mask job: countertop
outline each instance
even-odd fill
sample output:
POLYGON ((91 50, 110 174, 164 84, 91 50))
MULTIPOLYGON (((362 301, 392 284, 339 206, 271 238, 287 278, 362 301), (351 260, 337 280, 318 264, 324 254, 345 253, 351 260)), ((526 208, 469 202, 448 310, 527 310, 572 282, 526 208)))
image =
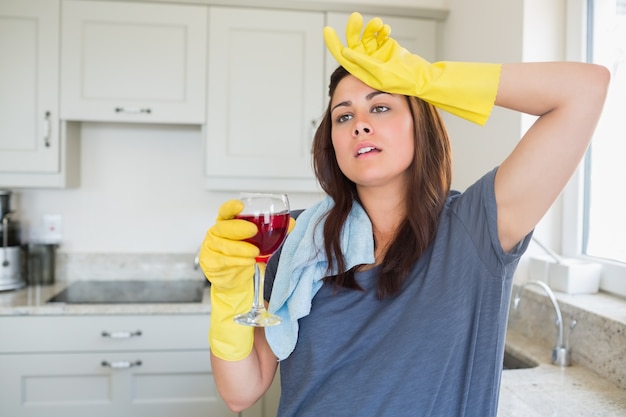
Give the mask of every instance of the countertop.
MULTIPOLYGON (((509 331, 507 335, 507 350, 518 353, 538 363, 536 367, 525 369, 515 369, 503 371, 498 417, 626 417, 626 391, 590 370, 575 363, 571 366, 563 368, 550 364, 551 350, 538 346, 527 338, 509 331)), ((59 283, 49 286, 29 287, 19 290, 0 293, 0 316, 51 315, 177 314, 210 314, 209 287, 204 290, 203 301, 199 303, 154 304, 100 304, 88 305, 46 304, 47 300, 64 288, 66 284, 59 283)))
POLYGON ((533 344, 531 340, 514 332, 508 331, 505 348, 513 352, 521 352, 523 356, 539 363, 536 368, 503 370, 498 417, 626 417, 626 391, 585 367, 574 363, 568 367, 560 367, 551 364, 551 350, 533 344))
POLYGON ((23 289, 5 292, 0 292, 0 316, 29 315, 104 315, 127 314, 210 314, 210 285, 205 288, 202 302, 196 303, 169 303, 147 304, 81 304, 47 303, 47 300, 64 289, 68 284, 62 282, 47 286, 29 286, 23 289))

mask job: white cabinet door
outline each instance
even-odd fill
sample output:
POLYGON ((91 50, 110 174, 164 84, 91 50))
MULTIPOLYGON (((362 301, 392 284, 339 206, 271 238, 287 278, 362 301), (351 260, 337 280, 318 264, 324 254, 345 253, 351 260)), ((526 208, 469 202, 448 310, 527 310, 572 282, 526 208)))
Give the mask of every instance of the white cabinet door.
POLYGON ((38 316, 0 317, 0 388, 0 416, 22 417, 47 415, 69 417, 83 417, 136 416, 235 417, 218 395, 212 373, 207 336, 210 317, 206 315, 156 315, 38 316))
MULTIPOLYGON (((391 37, 395 39, 399 44, 411 52, 419 55, 425 59, 433 62, 436 58, 436 28, 437 22, 433 20, 403 17, 378 15, 382 18, 384 23, 389 24, 391 28, 391 37)), ((336 30, 340 40, 345 46, 345 27, 349 17, 350 13, 332 12, 327 12, 327 24, 336 30)), ((338 64, 331 54, 327 51, 326 56, 326 79, 328 79, 338 64)), ((363 14, 364 25, 375 15, 363 14)))
POLYGON ((74 351, 96 351, 119 352, 143 351, 155 349, 164 350, 195 350, 208 349, 208 342, 207 338, 210 319, 209 315, 79 315, 57 316, 26 316, 0 316, 0 334, 3 338, 0 348, 0 353, 34 353, 47 352, 54 353, 74 351), (39 343, 45 340, 45 344, 39 343))
POLYGON ((206 45, 207 6, 63 0, 63 12, 61 74, 62 85, 61 117, 67 120, 202 124, 205 120, 206 45))
POLYGON ((58 115, 58 68, 59 0, 1 0, 0 5, 0 87, 0 186, 11 186, 16 185, 5 179, 4 175, 30 173, 38 174, 55 173, 60 170, 60 151, 58 115))
POLYGON ((309 12, 211 7, 209 20, 208 117, 205 131, 207 188, 215 190, 316 191, 317 187, 312 170, 311 147, 315 127, 323 111, 324 95, 324 47, 322 33, 324 14, 320 12, 309 12))
POLYGON ((188 417, 233 417, 238 415, 228 410, 216 391, 210 366, 209 350, 197 351, 184 351, 68 353, 42 354, 0 354, 0 415, 16 417, 39 417, 43 415, 70 417, 150 416, 155 417, 183 416, 188 417))

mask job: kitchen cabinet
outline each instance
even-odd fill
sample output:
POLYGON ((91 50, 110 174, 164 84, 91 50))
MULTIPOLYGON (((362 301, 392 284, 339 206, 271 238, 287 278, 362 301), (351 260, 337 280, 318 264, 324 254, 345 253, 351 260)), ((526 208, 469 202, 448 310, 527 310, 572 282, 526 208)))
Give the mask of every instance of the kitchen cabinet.
POLYGON ((205 122, 206 73, 207 5, 157 4, 142 2, 85 1, 63 0, 62 7, 63 24, 61 32, 62 53, 61 58, 61 117, 67 120, 88 121, 199 124, 205 122))
POLYGON ((0 317, 0 332, 2 339, 0 350, 0 415, 16 417, 50 415, 69 417, 128 415, 148 415, 152 417, 195 416, 229 417, 238 415, 229 411, 217 393, 212 377, 207 338, 209 315, 192 315, 55 316, 0 317))
POLYGON ((313 134, 323 110, 325 92, 324 69, 324 46, 321 34, 324 23, 324 12, 317 12, 211 7, 209 13, 209 46, 207 123, 203 133, 205 137, 206 187, 213 190, 286 191, 317 191, 311 164, 311 147, 313 134))
POLYGON ((58 0, 3 0, 0 4, 0 54, 3 63, 0 68, 0 187, 60 187, 77 185, 79 147, 76 142, 76 126, 59 122, 59 42, 59 22, 60 4, 58 0))
MULTIPOLYGON (((345 39, 343 32, 349 13, 242 9, 211 7, 209 28, 208 107, 207 124, 204 129, 206 149, 206 187, 213 190, 234 190, 308 192, 320 191, 312 169, 311 145, 313 137, 326 105, 328 80, 337 63, 326 50, 321 33, 324 25, 330 25, 338 30, 340 38, 345 39)), ((436 21, 427 19, 381 16, 393 29, 393 36, 404 46, 430 60, 435 59, 436 41, 436 21)), ((363 15, 366 21, 373 16, 363 15)))

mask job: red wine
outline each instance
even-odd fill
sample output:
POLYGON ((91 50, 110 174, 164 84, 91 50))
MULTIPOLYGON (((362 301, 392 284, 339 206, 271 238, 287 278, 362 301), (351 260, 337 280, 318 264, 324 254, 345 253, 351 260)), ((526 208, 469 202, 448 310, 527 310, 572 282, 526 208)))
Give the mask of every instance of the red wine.
POLYGON ((252 222, 257 225, 259 231, 254 237, 245 240, 259 247, 260 254, 256 262, 265 262, 279 247, 286 236, 290 218, 289 213, 280 213, 266 216, 261 215, 257 216, 253 215, 238 215, 236 218, 252 222))

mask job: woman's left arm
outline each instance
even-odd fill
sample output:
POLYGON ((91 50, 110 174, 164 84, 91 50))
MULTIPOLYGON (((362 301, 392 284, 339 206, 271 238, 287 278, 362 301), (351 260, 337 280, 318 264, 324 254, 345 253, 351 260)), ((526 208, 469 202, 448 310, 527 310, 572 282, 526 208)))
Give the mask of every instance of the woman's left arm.
POLYGON ((503 65, 495 105, 538 116, 538 118, 498 169, 495 180, 495 192, 498 220, 498 234, 503 250, 509 251, 534 228, 562 191, 581 160, 588 146, 602 110, 610 77, 608 69, 597 65, 571 62, 521 63, 503 65))

